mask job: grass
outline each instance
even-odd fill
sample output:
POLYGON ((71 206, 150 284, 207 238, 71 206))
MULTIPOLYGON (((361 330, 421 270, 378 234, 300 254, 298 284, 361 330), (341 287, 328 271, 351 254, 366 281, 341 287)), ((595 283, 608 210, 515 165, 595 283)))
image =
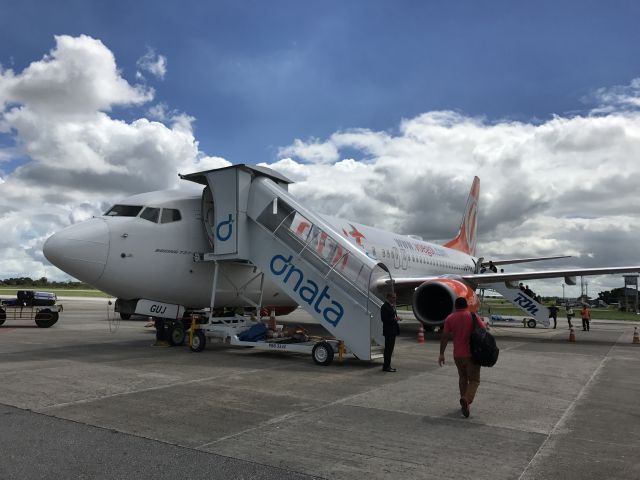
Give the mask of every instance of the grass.
POLYGON ((92 289, 63 289, 42 287, 24 286, 14 286, 8 287, 3 285, 0 289, 0 295, 7 296, 16 296, 18 290, 32 290, 50 292, 55 293, 58 297, 65 296, 84 297, 88 297, 111 298, 111 296, 98 290, 92 289))

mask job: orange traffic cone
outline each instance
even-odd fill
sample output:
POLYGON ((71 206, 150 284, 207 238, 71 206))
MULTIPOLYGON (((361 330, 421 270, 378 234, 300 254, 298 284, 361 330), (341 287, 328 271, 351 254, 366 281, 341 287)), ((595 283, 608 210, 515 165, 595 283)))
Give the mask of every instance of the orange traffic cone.
POLYGON ((421 322, 420 324, 418 334, 418 343, 423 343, 425 342, 424 333, 424 328, 421 322))
POLYGON ((576 340, 575 333, 573 327, 571 327, 570 330, 569 338, 569 342, 575 342, 576 340))
POLYGON ((276 324, 275 309, 271 309, 270 316, 268 324, 268 328, 274 331, 276 330, 276 324))
POLYGON ((640 338, 637 327, 634 327, 633 341, 631 342, 634 344, 640 344, 640 338))

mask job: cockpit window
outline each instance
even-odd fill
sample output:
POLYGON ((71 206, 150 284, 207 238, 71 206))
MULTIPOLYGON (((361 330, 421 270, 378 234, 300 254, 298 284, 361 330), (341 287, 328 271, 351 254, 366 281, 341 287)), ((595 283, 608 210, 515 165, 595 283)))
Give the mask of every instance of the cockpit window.
POLYGON ((141 212, 140 218, 148 220, 154 223, 157 223, 160 211, 160 208, 146 207, 142 213, 141 212))
POLYGON ((179 210, 175 209, 164 208, 162 211, 161 219, 161 223, 167 223, 176 222, 181 220, 181 215, 179 210))
POLYGON ((109 209, 105 214, 105 216, 114 216, 133 217, 137 216, 140 211, 142 210, 143 206, 123 205, 115 205, 109 209))

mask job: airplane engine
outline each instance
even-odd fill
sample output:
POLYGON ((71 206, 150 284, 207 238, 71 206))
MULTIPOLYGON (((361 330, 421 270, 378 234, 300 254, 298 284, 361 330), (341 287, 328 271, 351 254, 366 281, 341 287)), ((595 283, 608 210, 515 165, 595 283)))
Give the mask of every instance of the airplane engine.
POLYGON ((468 285, 460 280, 452 278, 439 278, 422 283, 414 292, 412 306, 415 317, 420 321, 427 326, 434 327, 442 325, 447 316, 455 310, 454 303, 456 298, 461 297, 465 297, 471 311, 477 311, 479 307, 479 301, 474 290, 468 285))

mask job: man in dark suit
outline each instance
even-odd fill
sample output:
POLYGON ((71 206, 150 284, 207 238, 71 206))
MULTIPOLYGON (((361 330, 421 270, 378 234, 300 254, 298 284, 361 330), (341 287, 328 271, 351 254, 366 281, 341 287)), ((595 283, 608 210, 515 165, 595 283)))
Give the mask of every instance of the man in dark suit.
POLYGON ((554 323, 553 328, 555 329, 557 325, 557 316, 559 309, 554 303, 553 305, 552 305, 548 307, 549 311, 549 318, 553 318, 554 323))
POLYGON ((395 306, 396 300, 396 294, 391 292, 386 295, 386 299, 381 308, 381 318, 383 325, 383 334, 385 338, 384 359, 382 370, 385 372, 394 372, 397 370, 391 367, 391 358, 394 349, 396 336, 399 334, 398 318, 395 306))

